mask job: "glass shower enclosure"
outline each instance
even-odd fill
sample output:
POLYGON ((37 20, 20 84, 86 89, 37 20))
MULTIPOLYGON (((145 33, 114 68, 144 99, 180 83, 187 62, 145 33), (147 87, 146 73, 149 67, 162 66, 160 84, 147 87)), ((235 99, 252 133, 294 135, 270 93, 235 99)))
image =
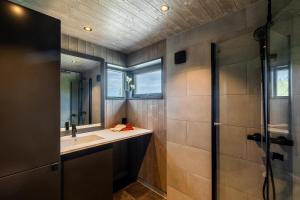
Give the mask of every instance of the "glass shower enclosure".
POLYGON ((213 82, 213 126, 212 130, 213 138, 213 158, 213 200, 300 200, 300 71, 300 0, 290 0, 282 9, 278 9, 280 1, 269 1, 270 6, 269 21, 266 26, 262 27, 255 32, 254 37, 252 33, 242 35, 230 41, 221 42, 213 46, 214 59, 212 72, 213 82), (228 59, 230 48, 241 48, 233 52, 235 57, 228 59))

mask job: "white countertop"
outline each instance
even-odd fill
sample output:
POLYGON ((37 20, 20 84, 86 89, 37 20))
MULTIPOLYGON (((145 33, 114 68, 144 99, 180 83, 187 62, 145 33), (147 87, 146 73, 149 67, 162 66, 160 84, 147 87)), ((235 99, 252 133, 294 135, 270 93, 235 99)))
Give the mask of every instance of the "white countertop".
POLYGON ((78 133, 77 138, 80 138, 90 136, 96 136, 101 137, 101 139, 83 143, 66 146, 64 147, 62 144, 64 142, 72 140, 72 136, 67 136, 61 137, 61 154, 62 155, 90 148, 112 143, 128 139, 145 135, 150 134, 154 131, 145 129, 137 128, 133 128, 136 130, 118 132, 114 132, 108 129, 101 130, 97 131, 95 131, 79 134, 78 133))

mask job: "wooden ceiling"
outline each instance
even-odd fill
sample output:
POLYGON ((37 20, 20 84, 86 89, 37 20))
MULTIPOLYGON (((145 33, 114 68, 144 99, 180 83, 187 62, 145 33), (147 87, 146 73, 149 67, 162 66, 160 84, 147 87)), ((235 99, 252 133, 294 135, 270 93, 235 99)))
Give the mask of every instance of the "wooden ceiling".
POLYGON ((259 0, 13 0, 11 1, 57 18, 61 19, 62 23, 62 32, 106 47, 126 53, 134 51, 166 38, 171 35, 188 30, 196 26, 202 25, 209 22, 241 9, 250 4, 259 0), (169 4, 170 10, 166 13, 161 13, 160 6, 164 4, 169 4), (89 26, 93 28, 93 32, 87 32, 83 30, 83 26, 89 26))

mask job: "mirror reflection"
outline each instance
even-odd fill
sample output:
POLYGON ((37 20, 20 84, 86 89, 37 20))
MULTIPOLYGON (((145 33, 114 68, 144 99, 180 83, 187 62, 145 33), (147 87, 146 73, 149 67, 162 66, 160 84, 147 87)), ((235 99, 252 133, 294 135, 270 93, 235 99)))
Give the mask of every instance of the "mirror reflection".
POLYGON ((271 69, 270 74, 270 103, 269 107, 270 111, 270 120, 269 129, 271 133, 276 134, 282 134, 286 135, 289 134, 290 114, 291 105, 290 104, 290 81, 290 72, 291 63, 290 56, 290 35, 288 32, 288 28, 283 28, 283 24, 286 21, 279 21, 279 23, 274 24, 270 32, 270 65, 271 69))
POLYGON ((61 54, 60 92, 61 94, 61 120, 60 125, 62 132, 75 124, 79 129, 80 127, 87 128, 101 126, 101 69, 100 71, 101 63, 98 61, 92 60, 67 54, 61 54))

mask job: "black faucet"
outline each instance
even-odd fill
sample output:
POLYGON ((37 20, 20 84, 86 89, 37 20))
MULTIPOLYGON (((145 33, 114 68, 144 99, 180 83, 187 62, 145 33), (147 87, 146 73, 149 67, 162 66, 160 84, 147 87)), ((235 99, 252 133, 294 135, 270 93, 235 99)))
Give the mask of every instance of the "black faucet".
POLYGON ((77 130, 76 125, 77 124, 72 124, 72 137, 76 137, 77 130))

